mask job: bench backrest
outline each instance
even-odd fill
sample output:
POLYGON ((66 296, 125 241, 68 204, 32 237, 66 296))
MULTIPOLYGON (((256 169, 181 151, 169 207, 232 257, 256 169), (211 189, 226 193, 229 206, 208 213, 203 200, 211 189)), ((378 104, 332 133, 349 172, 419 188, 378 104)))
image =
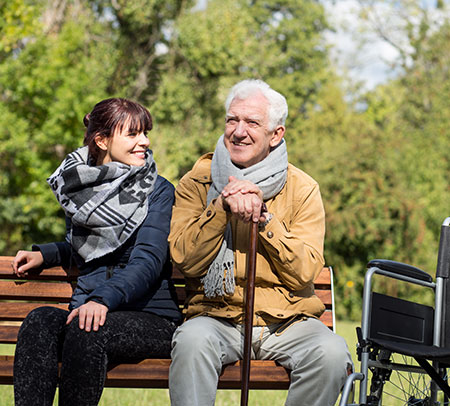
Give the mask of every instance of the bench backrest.
MULTIPOLYGON (((76 280, 76 274, 68 272, 59 267, 44 270, 39 274, 30 273, 26 278, 19 279, 13 274, 11 264, 13 257, 0 256, 0 343, 6 343, 15 344, 17 340, 17 334, 21 323, 30 311, 40 306, 49 305, 67 309, 76 280)), ((333 279, 331 267, 325 267, 315 282, 316 294, 327 307, 321 319, 331 330, 335 327, 334 316, 333 279)), ((178 270, 174 269, 173 278, 177 291, 179 304, 182 309, 186 294, 184 288, 184 277, 178 270)))

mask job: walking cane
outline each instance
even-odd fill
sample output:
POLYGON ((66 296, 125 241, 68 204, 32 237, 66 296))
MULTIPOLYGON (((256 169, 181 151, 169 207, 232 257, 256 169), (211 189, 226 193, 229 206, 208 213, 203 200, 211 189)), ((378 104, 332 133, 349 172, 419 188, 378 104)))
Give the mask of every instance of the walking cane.
POLYGON ((251 225, 249 250, 247 260, 247 285, 245 297, 245 318, 244 341, 244 345, 243 360, 241 366, 241 406, 247 406, 248 402, 249 385, 251 352, 252 332, 253 323, 254 303, 255 280, 256 266, 257 237, 258 235, 258 222, 252 222, 251 225))

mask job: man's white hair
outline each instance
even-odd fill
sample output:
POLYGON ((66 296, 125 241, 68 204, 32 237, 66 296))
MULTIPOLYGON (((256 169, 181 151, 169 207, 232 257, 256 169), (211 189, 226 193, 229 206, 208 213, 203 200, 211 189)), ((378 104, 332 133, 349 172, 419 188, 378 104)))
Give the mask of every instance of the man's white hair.
POLYGON ((276 127, 280 125, 284 126, 288 113, 288 106, 285 97, 273 89, 264 81, 256 79, 247 79, 239 82, 233 86, 228 95, 225 104, 226 113, 227 112, 234 98, 244 100, 258 93, 262 93, 269 103, 268 113, 269 117, 269 130, 273 131, 276 127))

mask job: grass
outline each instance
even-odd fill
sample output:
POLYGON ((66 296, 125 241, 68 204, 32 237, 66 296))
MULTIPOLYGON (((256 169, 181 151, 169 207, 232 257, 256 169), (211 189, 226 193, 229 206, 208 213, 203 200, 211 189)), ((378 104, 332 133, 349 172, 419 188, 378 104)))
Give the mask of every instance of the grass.
MULTIPOLYGON (((170 404, 168 391, 164 389, 134 389, 112 388, 106 388, 103 393, 99 406, 166 406, 170 404)), ((249 396, 249 406, 274 406, 283 405, 288 391, 270 390, 251 390, 249 396)), ((346 339, 354 361, 356 364, 356 337, 355 328, 358 323, 342 321, 337 321, 337 333, 346 339)), ((217 392, 216 406, 235 406, 240 404, 240 391, 236 390, 221 390, 217 392)), ((0 385, 0 406, 10 406, 14 404, 13 395, 13 387, 6 385, 0 385)), ((10 345, 0 345, 0 354, 5 355, 13 354, 15 348, 10 345)), ((56 399, 53 406, 57 406, 56 399)))

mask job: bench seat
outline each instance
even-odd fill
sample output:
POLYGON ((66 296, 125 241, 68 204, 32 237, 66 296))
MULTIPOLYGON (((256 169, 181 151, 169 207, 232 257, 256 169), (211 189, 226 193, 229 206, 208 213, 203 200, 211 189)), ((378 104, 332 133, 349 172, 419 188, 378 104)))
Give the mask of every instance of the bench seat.
MULTIPOLYGON (((0 343, 15 345, 17 340, 17 335, 21 322, 32 309, 42 306, 49 305, 67 309, 76 279, 76 272, 67 271, 59 267, 44 270, 39 274, 31 274, 22 279, 18 279, 12 272, 11 263, 14 257, 0 256, 0 343)), ((106 387, 150 388, 167 388, 170 359, 147 359, 134 363, 125 363, 109 366, 106 383, 106 387)), ((289 389, 289 371, 274 361, 251 360, 249 389, 289 389)), ((333 276, 331 267, 325 267, 315 282, 316 293, 325 305, 326 309, 320 320, 331 329, 334 328, 333 276)), ((240 389, 241 385, 240 375, 241 371, 240 360, 238 362, 224 366, 219 383, 219 389, 240 389)), ((0 384, 12 385, 13 381, 13 369, 14 355, 0 355, 0 384)), ((173 277, 177 291, 180 308, 186 298, 183 275, 175 269, 173 277)))

